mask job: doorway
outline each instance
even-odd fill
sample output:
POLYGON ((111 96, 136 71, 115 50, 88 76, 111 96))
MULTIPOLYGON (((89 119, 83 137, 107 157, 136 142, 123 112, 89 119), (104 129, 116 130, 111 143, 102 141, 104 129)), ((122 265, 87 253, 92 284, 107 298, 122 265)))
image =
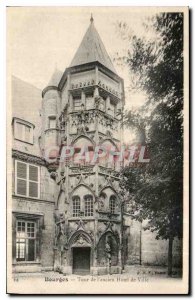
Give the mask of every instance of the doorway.
POLYGON ((90 248, 88 247, 76 247, 74 248, 73 249, 73 274, 84 275, 90 274, 90 248))

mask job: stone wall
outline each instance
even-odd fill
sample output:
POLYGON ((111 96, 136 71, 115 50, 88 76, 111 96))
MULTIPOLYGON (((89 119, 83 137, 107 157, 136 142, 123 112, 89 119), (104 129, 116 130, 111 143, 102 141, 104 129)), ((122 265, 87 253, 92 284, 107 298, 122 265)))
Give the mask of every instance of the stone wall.
MULTIPOLYGON (((125 216, 125 224, 124 239, 126 246, 124 256, 124 261, 126 265, 140 264, 144 265, 163 266, 167 266, 168 246, 168 240, 156 239, 156 233, 149 230, 143 230, 141 223, 137 221, 133 221, 130 216, 125 216)), ((182 240, 175 239, 173 243, 173 266, 178 267, 182 267, 182 240)))
MULTIPOLYGON (((156 238, 156 234, 151 232, 148 230, 144 231, 142 231, 141 246, 142 259, 142 264, 147 265, 154 265, 165 266, 167 265, 168 245, 168 240, 160 240, 162 239, 157 240, 156 238)), ((181 267, 182 257, 182 241, 177 239, 175 239, 173 245, 173 265, 177 267, 181 267)))
POLYGON ((15 198, 13 195, 13 214, 18 213, 39 215, 43 214, 43 226, 41 230, 40 247, 40 265, 36 264, 21 262, 14 264, 14 270, 17 271, 23 272, 25 271, 32 272, 40 270, 49 270, 53 269, 53 256, 54 234, 54 221, 53 217, 54 207, 54 203, 50 202, 35 200, 29 200, 26 198, 15 198))

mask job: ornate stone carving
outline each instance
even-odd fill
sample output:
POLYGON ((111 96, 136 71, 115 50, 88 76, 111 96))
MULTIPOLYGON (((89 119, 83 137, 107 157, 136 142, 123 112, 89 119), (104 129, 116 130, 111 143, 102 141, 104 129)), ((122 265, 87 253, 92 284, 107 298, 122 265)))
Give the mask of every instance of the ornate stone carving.
POLYGON ((99 116, 99 123, 103 126, 107 128, 110 127, 111 130, 116 131, 118 126, 118 121, 114 120, 113 117, 105 113, 99 111, 98 118, 99 116))
POLYGON ((58 174, 56 173, 58 172, 53 171, 50 173, 50 177, 54 180, 56 180, 58 174))
POLYGON ((77 244, 83 245, 85 242, 85 241, 82 235, 80 236, 79 237, 77 241, 77 244))
POLYGON ((106 132, 106 136, 111 139, 113 138, 113 137, 112 133, 108 130, 106 132))
POLYGON ((54 212, 54 219, 56 224, 63 222, 65 222, 65 218, 64 213, 59 213, 58 209, 57 211, 54 212))
POLYGON ((107 187, 111 187, 114 191, 115 189, 115 188, 113 184, 113 178, 111 178, 110 174, 107 176, 105 176, 105 182, 103 186, 101 185, 102 186, 101 190, 102 190, 107 187))
POLYGON ((59 164, 58 160, 57 160, 53 163, 46 163, 46 166, 49 172, 51 173, 52 172, 56 172, 57 168, 58 170, 59 164))
POLYGON ((23 161, 39 165, 46 166, 46 162, 43 158, 33 155, 18 151, 19 150, 12 150, 12 157, 23 161))
POLYGON ((110 231, 114 233, 113 230, 113 224, 114 226, 113 222, 109 221, 108 222, 104 222, 105 226, 106 224, 106 228, 104 232, 104 233, 108 231, 110 231))
POLYGON ((111 256, 111 248, 109 240, 107 238, 105 246, 105 251, 107 255, 107 258, 109 261, 110 264, 111 256))
POLYGON ((85 235, 81 234, 77 236, 72 245, 74 247, 89 247, 91 246, 91 242, 90 239, 88 239, 85 235))
POLYGON ((110 127, 111 130, 116 131, 118 128, 118 121, 116 120, 111 116, 102 111, 99 110, 99 106, 101 102, 101 97, 98 97, 95 103, 95 109, 93 110, 87 111, 85 110, 71 114, 70 123, 71 121, 71 126, 81 127, 81 125, 85 126, 88 124, 93 124, 95 121, 96 117, 98 117, 99 123, 105 127, 110 127))
POLYGON ((109 168, 103 166, 99 166, 99 168, 100 172, 105 173, 107 173, 105 175, 109 176, 109 175, 114 177, 118 177, 119 180, 119 172, 116 171, 109 168))
POLYGON ((88 134, 87 129, 88 129, 85 125, 81 125, 81 126, 77 128, 77 133, 76 135, 72 135, 71 142, 71 144, 75 143, 78 138, 82 137, 86 138, 85 137, 91 141, 93 145, 94 143, 93 139, 94 135, 95 134, 88 134))
POLYGON ((58 241, 60 236, 63 236, 64 238, 65 232, 65 217, 64 213, 60 213, 57 211, 55 212, 54 212, 55 228, 55 246, 58 246, 58 241))
POLYGON ((92 80, 88 80, 81 82, 77 83, 73 83, 71 86, 71 89, 77 89, 88 86, 93 86, 95 82, 94 79, 90 79, 92 80))
POLYGON ((88 231, 88 233, 93 240, 94 236, 93 231, 88 231))
POLYGON ((105 209, 105 202, 106 198, 105 198, 100 195, 100 197, 98 199, 98 208, 100 211, 105 209))
POLYGON ((80 173, 85 172, 89 174, 89 173, 93 173, 93 166, 82 166, 84 165, 78 166, 73 165, 71 166, 70 167, 71 173, 75 173, 73 174, 77 173, 82 174, 80 173))
POLYGON ((111 92, 114 96, 119 97, 119 95, 118 91, 115 90, 100 80, 99 79, 98 85, 107 91, 109 91, 110 94, 111 92))
POLYGON ((85 231, 85 226, 87 223, 88 222, 81 219, 78 220, 80 221, 76 221, 77 227, 76 231, 80 230, 81 229, 85 231))

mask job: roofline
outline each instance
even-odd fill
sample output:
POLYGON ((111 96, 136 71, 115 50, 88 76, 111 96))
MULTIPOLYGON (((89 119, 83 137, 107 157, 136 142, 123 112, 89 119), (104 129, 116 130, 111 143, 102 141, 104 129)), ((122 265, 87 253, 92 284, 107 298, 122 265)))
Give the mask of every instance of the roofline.
POLYGON ((24 119, 22 119, 16 116, 15 115, 12 119, 12 125, 15 119, 16 120, 17 120, 23 123, 27 123, 26 124, 31 126, 34 128, 35 128, 35 125, 32 123, 24 119))
POLYGON ((50 90, 57 90, 58 92, 58 87, 56 86, 52 86, 48 85, 50 86, 45 87, 42 92, 42 98, 43 98, 46 92, 50 90))
POLYGON ((58 87, 61 91, 67 79, 67 75, 91 70, 95 69, 96 66, 106 75, 110 77, 112 79, 118 82, 124 82, 122 78, 105 66, 98 61, 93 61, 95 62, 91 62, 79 65, 66 68, 64 73, 60 81, 58 87))
MULTIPOLYGON (((70 67, 66 68, 64 72, 58 85, 58 87, 56 86, 48 86, 43 89, 42 93, 42 97, 44 97, 45 93, 50 90, 56 90, 60 92, 63 88, 67 80, 68 75, 70 74, 81 73, 87 71, 94 70, 96 66, 97 66, 100 71, 112 79, 117 82, 121 82, 123 91, 125 91, 124 90, 124 80, 118 75, 102 64, 98 61, 93 61, 95 62, 90 62, 88 63, 70 67)), ((125 101, 124 92, 123 92, 123 96, 122 99, 125 104, 125 101)))

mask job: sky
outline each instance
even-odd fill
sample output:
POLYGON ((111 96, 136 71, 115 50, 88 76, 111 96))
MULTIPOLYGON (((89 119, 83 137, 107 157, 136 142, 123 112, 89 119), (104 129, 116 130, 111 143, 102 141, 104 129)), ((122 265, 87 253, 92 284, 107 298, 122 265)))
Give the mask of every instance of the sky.
MULTIPOLYGON (((132 32, 141 34, 143 19, 152 13, 145 11, 142 15, 139 10, 134 10, 127 8, 109 8, 85 7, 79 8, 57 7, 21 7, 17 8, 8 8, 8 36, 10 40, 8 47, 10 51, 11 59, 11 73, 16 76, 42 89, 47 85, 55 67, 63 71, 68 67, 90 23, 90 19, 91 13, 93 13, 94 23, 97 30, 112 60, 116 56, 116 52, 120 53, 124 53, 129 46, 127 42, 121 39, 116 28, 116 21, 126 22, 132 32)), ((114 63, 116 69, 119 75, 124 79, 126 88, 128 85, 128 73, 125 68, 121 68, 114 63)), ((127 103, 131 100, 127 98, 127 103)), ((140 99, 136 99, 137 104, 140 99)))
MULTIPOLYGON (((90 24, 91 13, 93 14, 94 24, 99 34, 112 61, 116 54, 123 55, 131 46, 128 40, 122 39, 116 26, 117 22, 126 22, 130 35, 134 33, 143 36, 145 33, 143 25, 142 25, 146 18, 156 13, 149 8, 135 9, 127 7, 46 7, 8 7, 7 24, 7 31, 8 41, 7 45, 10 73, 11 74, 41 89, 46 87, 56 67, 63 72, 69 66, 74 55, 80 44, 82 39, 90 24)), ((133 107, 138 107, 145 102, 146 96, 140 92, 133 92, 128 90, 130 79, 129 72, 127 67, 118 66, 115 61, 113 63, 118 74, 124 79, 126 102, 125 108, 130 109, 133 107)))

